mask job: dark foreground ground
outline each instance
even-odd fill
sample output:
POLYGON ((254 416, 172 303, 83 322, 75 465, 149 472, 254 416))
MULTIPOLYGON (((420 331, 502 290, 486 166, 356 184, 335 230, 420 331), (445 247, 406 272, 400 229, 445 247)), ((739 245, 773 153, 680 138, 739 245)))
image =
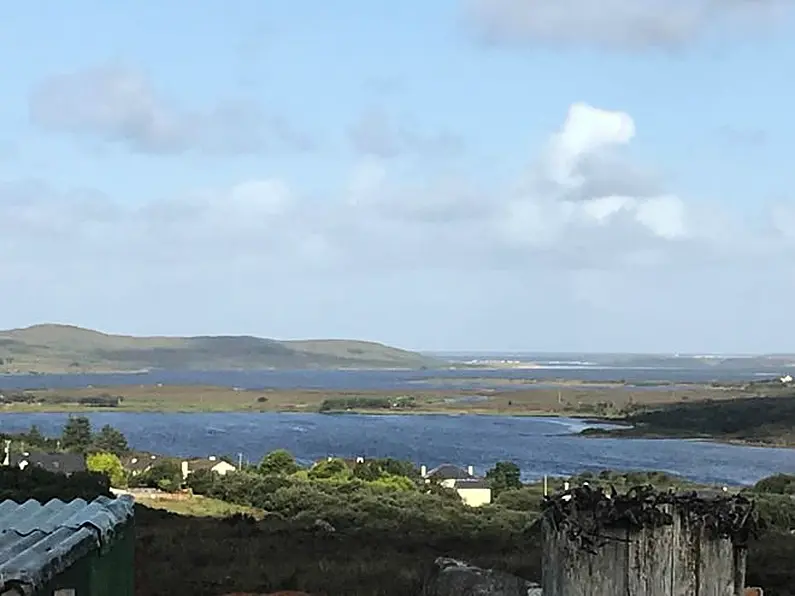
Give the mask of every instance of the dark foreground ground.
MULTIPOLYGON (((392 532, 373 532, 351 537, 315 530, 309 522, 303 525, 272 518, 257 523, 241 517, 224 519, 188 517, 137 506, 136 596, 163 596, 177 594, 215 596, 234 591, 266 592, 279 589, 295 589, 328 596, 404 596, 421 595, 437 556, 453 556, 483 567, 501 569, 535 581, 540 579, 540 537, 533 528, 509 545, 480 540, 429 540, 426 533, 397 535, 392 532)), ((783 533, 771 533, 751 546, 748 563, 748 584, 764 586, 768 596, 795 596, 795 536, 783 533)))
POLYGON ((265 592, 291 589, 329 596, 409 596, 422 594, 436 557, 445 555, 463 559, 484 567, 497 567, 528 578, 540 578, 540 554, 538 537, 529 535, 523 544, 518 540, 511 549, 493 549, 494 544, 479 542, 428 542, 427 536, 398 536, 385 532, 360 535, 354 538, 314 530, 307 524, 302 528, 293 522, 252 522, 242 518, 223 519, 188 517, 137 506, 136 596, 162 596, 178 594, 213 596, 235 591, 265 592))

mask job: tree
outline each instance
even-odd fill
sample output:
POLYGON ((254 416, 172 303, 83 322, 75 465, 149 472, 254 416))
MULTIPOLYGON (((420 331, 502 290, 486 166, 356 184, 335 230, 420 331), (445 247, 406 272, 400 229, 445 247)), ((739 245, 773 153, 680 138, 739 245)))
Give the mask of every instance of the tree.
POLYGON ((99 452, 88 455, 86 464, 89 471, 102 473, 106 475, 110 482, 111 486, 122 488, 127 485, 127 479, 126 474, 119 458, 116 454, 107 452, 99 452))
POLYGON ((33 424, 27 434, 27 442, 31 445, 38 446, 42 445, 46 443, 46 439, 39 429, 37 425, 33 424))
POLYGON ((129 448, 126 437, 117 429, 109 425, 104 425, 98 434, 93 438, 93 447, 99 451, 112 453, 118 456, 124 455, 129 452, 129 448))
POLYGON ((168 492, 174 492, 179 489, 183 481, 181 468, 178 464, 172 461, 162 460, 156 463, 148 470, 136 478, 136 485, 159 489, 168 492))
POLYGON ((300 469, 294 458, 287 450, 282 449, 278 449, 267 454, 262 460, 259 465, 258 470, 261 474, 270 475, 280 474, 287 475, 292 474, 300 469))
POLYGON ((357 463, 353 469, 353 477, 370 482, 375 481, 383 477, 385 473, 380 464, 374 460, 366 460, 365 462, 357 463))
POLYGON ((310 479, 332 479, 343 480, 351 477, 351 471, 342 459, 334 458, 329 460, 320 462, 316 464, 310 469, 309 474, 310 479))
POLYGON ((503 461, 496 463, 494 467, 487 472, 486 477, 490 482, 492 490, 496 497, 501 491, 512 489, 518 489, 522 487, 520 468, 514 462, 503 461))
POLYGON ((66 450, 83 453, 90 447, 92 440, 92 431, 90 422, 88 418, 83 416, 74 417, 70 415, 62 431, 62 447, 66 450))
POLYGON ((209 469, 200 469, 191 473, 187 476, 186 483, 187 487, 191 489, 194 494, 201 495, 207 495, 211 493, 216 483, 221 477, 217 472, 209 469))
POLYGON ((384 459, 377 460, 383 471, 391 475, 399 476, 403 476, 410 479, 416 480, 420 479, 419 471, 415 465, 411 462, 392 458, 386 458, 384 459))

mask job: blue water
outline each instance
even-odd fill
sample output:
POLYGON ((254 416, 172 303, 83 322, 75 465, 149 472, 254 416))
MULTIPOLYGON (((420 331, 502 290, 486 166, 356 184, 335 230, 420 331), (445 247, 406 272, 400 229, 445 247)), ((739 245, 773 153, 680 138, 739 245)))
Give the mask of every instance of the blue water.
MULTIPOLYGON (((127 413, 100 412, 88 414, 95 428, 108 423, 123 431, 133 448, 182 456, 235 455, 242 452, 244 459, 256 462, 268 451, 285 447, 305 463, 331 455, 350 457, 395 457, 430 466, 448 462, 463 466, 472 464, 480 474, 500 460, 511 460, 519 464, 526 480, 538 479, 544 475, 568 475, 588 470, 659 470, 681 475, 700 482, 736 485, 749 484, 775 473, 795 473, 795 450, 741 447, 695 441, 588 438, 574 435, 586 425, 578 420, 499 416, 393 415, 380 416, 267 413, 127 413)), ((41 413, 14 413, 0 415, 0 432, 26 431, 34 423, 46 434, 57 435, 66 418, 65 414, 41 413)))
POLYGON ((462 389, 477 389, 493 387, 502 390, 520 389, 528 387, 520 384, 489 383, 487 379, 525 379, 552 380, 562 378, 593 382, 623 379, 629 382, 661 381, 676 383, 722 381, 726 382, 748 380, 762 377, 752 371, 726 370, 703 370, 672 368, 604 368, 584 367, 568 368, 560 367, 544 369, 494 369, 416 370, 403 371, 385 370, 280 370, 205 372, 195 371, 157 371, 140 374, 0 375, 0 389, 70 388, 101 385, 112 386, 136 384, 194 385, 212 385, 250 389, 300 389, 357 390, 462 389), (457 380, 444 382, 441 377, 457 380))

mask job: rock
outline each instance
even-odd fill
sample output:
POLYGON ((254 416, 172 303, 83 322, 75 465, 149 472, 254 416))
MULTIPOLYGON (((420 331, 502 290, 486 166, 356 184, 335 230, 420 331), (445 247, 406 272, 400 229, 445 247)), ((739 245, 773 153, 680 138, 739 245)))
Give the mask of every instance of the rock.
POLYGON ((337 531, 334 526, 327 521, 322 519, 316 519, 313 526, 315 530, 320 531, 324 533, 333 533, 337 531))
POLYGON ((437 569, 426 589, 426 596, 541 596, 541 589, 539 585, 503 571, 479 568, 451 558, 440 557, 436 559, 435 564, 437 569))

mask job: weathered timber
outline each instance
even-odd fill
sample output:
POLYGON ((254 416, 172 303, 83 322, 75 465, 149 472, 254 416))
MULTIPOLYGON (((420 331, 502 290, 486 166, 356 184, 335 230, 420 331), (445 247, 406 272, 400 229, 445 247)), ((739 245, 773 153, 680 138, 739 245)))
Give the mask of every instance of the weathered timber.
POLYGON ((649 486, 635 487, 624 494, 583 486, 546 498, 543 505, 544 552, 542 585, 544 596, 600 596, 607 594, 630 596, 743 596, 745 584, 745 556, 748 542, 757 535, 757 521, 753 502, 739 495, 700 496, 696 493, 660 492, 649 486))

